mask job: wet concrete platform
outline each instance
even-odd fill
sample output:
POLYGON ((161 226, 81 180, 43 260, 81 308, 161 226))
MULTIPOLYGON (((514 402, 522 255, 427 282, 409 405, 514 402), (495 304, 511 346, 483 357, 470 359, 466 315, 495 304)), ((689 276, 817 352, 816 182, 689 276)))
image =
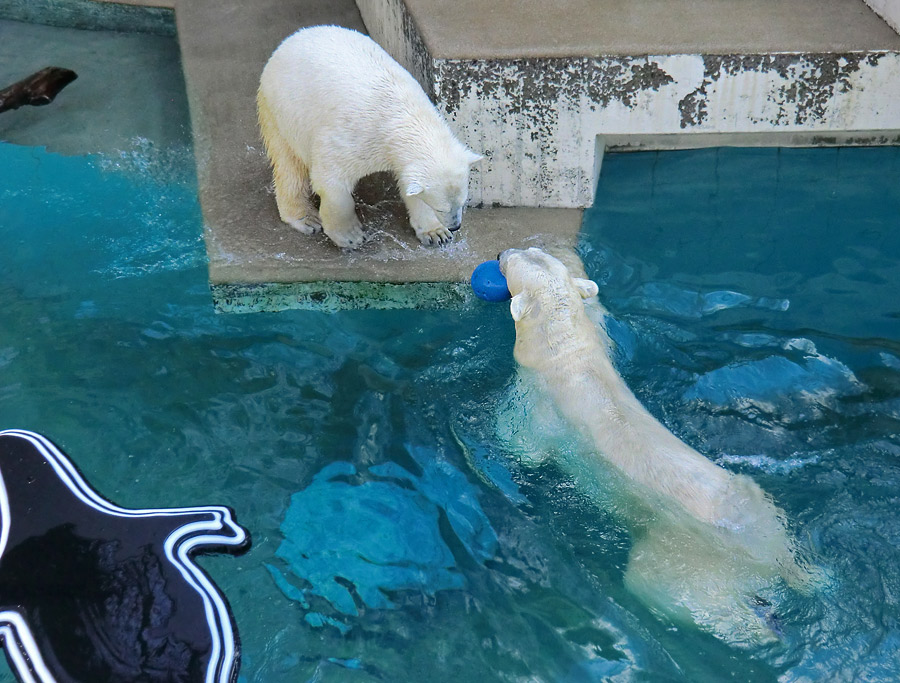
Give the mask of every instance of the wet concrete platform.
POLYGON ((353 0, 298 1, 294 0, 181 0, 175 12, 191 111, 212 291, 218 310, 232 312, 294 308, 372 308, 447 306, 465 300, 467 280, 476 264, 495 257, 500 250, 542 234, 574 244, 582 217, 579 210, 469 209, 452 244, 437 248, 421 246, 408 224, 405 212, 389 178, 370 177, 358 187, 359 212, 372 239, 358 251, 340 250, 323 235, 305 236, 279 221, 271 185, 271 175, 256 123, 255 93, 264 63, 282 39, 304 25, 333 24, 366 31, 353 0))

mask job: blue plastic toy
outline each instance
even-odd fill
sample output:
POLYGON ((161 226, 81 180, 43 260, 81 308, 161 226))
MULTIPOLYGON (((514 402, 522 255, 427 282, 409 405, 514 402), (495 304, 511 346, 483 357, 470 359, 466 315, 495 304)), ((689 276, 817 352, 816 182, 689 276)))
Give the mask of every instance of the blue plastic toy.
POLYGON ((471 286, 476 296, 481 299, 492 302, 498 302, 510 299, 511 294, 508 288, 506 279, 500 269, 499 260, 491 260, 479 264, 475 269, 471 277, 471 286))

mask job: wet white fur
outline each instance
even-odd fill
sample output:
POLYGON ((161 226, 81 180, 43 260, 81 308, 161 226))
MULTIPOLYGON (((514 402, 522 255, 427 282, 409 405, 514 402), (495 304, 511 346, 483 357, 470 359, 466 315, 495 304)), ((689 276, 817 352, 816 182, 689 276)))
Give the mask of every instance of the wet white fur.
POLYGON ((439 244, 451 239, 451 231, 459 226, 468 194, 469 166, 481 158, 457 140, 415 79, 370 38, 355 31, 333 26, 317 26, 299 30, 281 43, 263 69, 257 96, 259 125, 273 169, 276 200, 281 219, 307 235, 322 230, 339 246, 355 248, 365 240, 351 194, 358 179, 377 171, 393 171, 418 239, 426 244, 439 244), (311 194, 317 193, 322 201, 317 212, 311 194))
POLYGON ((510 250, 501 254, 501 266, 513 296, 510 306, 516 328, 515 357, 520 367, 518 400, 530 395, 532 415, 549 415, 545 400, 582 439, 585 447, 562 462, 580 481, 591 481, 630 527, 634 540, 625 577, 626 586, 654 610, 679 621, 692 621, 733 644, 757 643, 774 637, 757 596, 770 595, 781 577, 795 588, 808 589, 812 584, 811 575, 798 562, 780 510, 750 477, 731 473, 715 464, 676 437, 643 407, 616 371, 610 359, 611 340, 595 321, 606 312, 596 299, 597 285, 586 278, 580 260, 573 253, 566 259, 570 266, 534 247, 527 250, 510 250))

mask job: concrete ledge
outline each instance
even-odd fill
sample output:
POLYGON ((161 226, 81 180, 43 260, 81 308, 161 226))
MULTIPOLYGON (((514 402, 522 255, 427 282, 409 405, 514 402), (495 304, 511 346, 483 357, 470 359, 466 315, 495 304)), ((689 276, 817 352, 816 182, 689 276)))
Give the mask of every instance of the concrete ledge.
POLYGON ((715 147, 839 147, 900 145, 900 131, 873 131, 860 132, 850 131, 839 131, 834 133, 798 132, 726 133, 683 133, 651 135, 642 134, 630 135, 607 135, 600 138, 606 150, 615 152, 688 149, 715 147))
POLYGON ((459 308, 474 299, 468 284, 447 282, 425 283, 344 282, 322 281, 306 283, 247 285, 212 285, 212 292, 216 311, 222 313, 274 312, 291 309, 326 311, 377 309, 438 309, 459 308))
POLYGON ((0 19, 5 19, 61 27, 92 30, 103 30, 171 36, 175 36, 174 0, 0 0, 0 19))
POLYGON ((900 37, 860 0, 741 0, 645 0, 625 4, 614 0, 560 0, 551 11, 535 0, 515 0, 493 8, 468 0, 450 6, 436 0, 357 0, 369 31, 419 78, 462 139, 486 157, 473 180, 472 201, 507 206, 587 207, 592 203, 596 179, 598 138, 646 136, 645 149, 662 135, 725 134, 734 136, 783 133, 810 140, 841 136, 875 139, 884 131, 900 131, 900 37))
MULTIPOLYGON (((466 213, 463 230, 451 244, 439 250, 420 246, 404 215, 400 196, 380 200, 374 207, 364 194, 377 184, 374 177, 361 183, 359 201, 366 226, 385 225, 379 237, 352 254, 335 248, 324 236, 309 237, 279 226, 268 233, 271 239, 296 241, 283 251, 254 237, 254 245, 242 244, 239 252, 244 256, 232 264, 227 258, 210 258, 210 277, 214 302, 218 312, 237 313, 291 309, 331 310, 379 308, 384 309, 409 308, 424 309, 458 307, 472 299, 468 284, 473 268, 483 261, 496 258, 500 251, 510 247, 544 246, 572 249, 576 244, 582 221, 582 210, 509 208, 471 209, 466 213), (253 252, 258 258, 245 258, 253 252)), ((236 242, 247 239, 234 234, 236 242)), ((224 233, 212 236, 217 241, 224 233)))
MULTIPOLYGON (((501 3, 486 4, 480 0, 401 0, 431 59, 532 59, 581 57, 695 54, 831 53, 897 49, 897 36, 860 0, 627 0, 556 0, 552 5, 542 0, 505 0, 501 3)), ((395 5, 398 0, 360 0, 361 12, 371 32, 375 30, 370 21, 369 7, 395 5)), ((896 0, 864 0, 875 9, 897 6, 896 0)))
MULTIPOLYGON (((470 209, 465 216, 465 228, 451 244, 441 249, 427 248, 419 245, 403 213, 401 198, 389 196, 374 206, 366 203, 366 197, 359 197, 365 225, 385 225, 379 237, 356 252, 348 253, 337 249, 323 236, 309 237, 279 226, 268 233, 271 239, 293 242, 280 251, 270 243, 259 243, 257 232, 253 245, 246 244, 246 236, 234 235, 244 257, 232 263, 226 258, 210 258, 211 287, 216 308, 219 312, 236 313, 290 309, 332 310, 378 308, 385 309, 406 308, 429 309, 461 306, 472 298, 467 282, 475 266, 511 246, 548 245, 571 248, 575 247, 582 220, 581 210, 545 209, 470 209), (249 253, 256 253, 258 258, 246 259, 249 253)), ((375 183, 370 180, 361 184, 361 191, 370 190, 375 183)), ((212 237, 218 241, 224 234, 220 232, 212 237)))
POLYGON ((224 313, 287 308, 425 308, 462 303, 460 283, 467 283, 474 267, 508 247, 543 242, 575 246, 583 215, 580 210, 544 209, 469 209, 464 220, 464 226, 451 244, 439 249, 421 246, 408 223, 401 200, 394 192, 385 192, 386 198, 372 204, 365 193, 380 184, 375 176, 361 182, 357 192, 361 216, 368 229, 377 233, 372 241, 352 253, 337 249, 325 236, 305 236, 278 222, 276 216, 253 231, 243 230, 239 222, 207 233, 211 287, 216 308, 224 313))

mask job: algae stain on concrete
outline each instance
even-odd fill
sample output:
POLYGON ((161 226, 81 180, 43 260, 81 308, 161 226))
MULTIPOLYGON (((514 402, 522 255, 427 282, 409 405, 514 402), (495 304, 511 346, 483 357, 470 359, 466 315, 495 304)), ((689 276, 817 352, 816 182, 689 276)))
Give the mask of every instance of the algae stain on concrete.
POLYGON ((335 312, 340 310, 387 309, 441 309, 460 308, 474 300, 468 283, 448 282, 415 282, 403 283, 332 281, 250 284, 219 284, 211 286, 216 313, 231 313, 274 312, 289 309, 335 312))
POLYGON ((439 74, 436 95, 446 112, 451 116, 457 112, 461 101, 474 93, 478 97, 506 102, 511 114, 528 114, 532 118, 540 118, 553 103, 578 100, 585 93, 593 106, 605 107, 615 100, 630 108, 636 105, 636 95, 648 90, 657 90, 675 80, 651 57, 609 57, 566 59, 436 60, 439 74))
POLYGON ((772 126, 807 125, 827 122, 829 105, 838 94, 846 93, 853 88, 852 78, 864 65, 875 66, 886 53, 852 53, 806 54, 787 53, 747 55, 702 55, 704 71, 701 83, 678 102, 682 129, 700 126, 707 122, 710 114, 710 101, 714 85, 729 78, 746 77, 755 74, 782 82, 769 90, 766 100, 776 106, 776 110, 770 121, 772 126))

